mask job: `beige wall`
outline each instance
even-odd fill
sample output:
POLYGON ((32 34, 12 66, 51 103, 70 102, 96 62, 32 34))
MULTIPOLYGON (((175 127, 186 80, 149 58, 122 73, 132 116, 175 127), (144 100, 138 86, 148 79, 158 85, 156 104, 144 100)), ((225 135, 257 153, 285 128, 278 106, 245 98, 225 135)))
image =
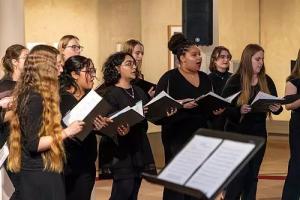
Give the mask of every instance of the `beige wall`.
POLYGON ((219 44, 225 46, 229 48, 233 56, 233 60, 239 60, 243 49, 249 43, 259 43, 259 0, 228 0, 224 1, 220 0, 218 1, 219 5, 218 9, 219 11, 218 15, 219 21, 219 44))
POLYGON ((91 57, 98 69, 98 75, 101 78, 100 72, 102 64, 107 56, 116 50, 116 44, 133 37, 139 39, 140 37, 140 0, 88 0, 57 0, 45 1, 25 0, 25 37, 26 42, 43 42, 48 44, 52 44, 59 41, 62 36, 66 34, 74 34, 80 38, 81 43, 85 48, 82 53, 84 56, 91 57))
MULTIPOLYGON (((296 59, 298 50, 300 46, 300 1, 296 0, 291 0, 287 1, 283 0, 261 0, 261 43, 265 50, 265 61, 267 72, 273 79, 277 87, 278 92, 280 96, 284 95, 285 79, 290 73, 290 60, 296 59)), ((287 120, 289 119, 289 112, 285 111, 284 113, 278 116, 274 117, 274 119, 287 120)))

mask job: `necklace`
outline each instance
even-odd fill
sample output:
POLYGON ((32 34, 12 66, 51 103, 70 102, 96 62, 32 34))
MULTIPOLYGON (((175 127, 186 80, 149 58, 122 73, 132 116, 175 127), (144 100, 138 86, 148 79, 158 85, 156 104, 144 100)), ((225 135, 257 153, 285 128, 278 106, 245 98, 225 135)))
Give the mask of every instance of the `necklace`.
POLYGON ((128 95, 134 99, 135 97, 134 91, 132 86, 131 88, 128 89, 124 89, 124 90, 128 95), (130 89, 130 93, 129 91, 130 89))

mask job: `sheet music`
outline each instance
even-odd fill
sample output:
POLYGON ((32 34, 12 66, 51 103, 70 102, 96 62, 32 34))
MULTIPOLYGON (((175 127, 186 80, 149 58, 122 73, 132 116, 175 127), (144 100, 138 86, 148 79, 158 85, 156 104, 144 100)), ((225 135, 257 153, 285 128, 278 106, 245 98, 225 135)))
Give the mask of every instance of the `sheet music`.
POLYGON ((63 119, 63 121, 67 126, 73 122, 77 120, 84 120, 84 119, 95 107, 102 99, 103 98, 99 95, 93 90, 91 90, 73 109, 69 112, 67 114, 63 119))
POLYGON ((143 108, 142 101, 137 102, 134 106, 131 106, 133 107, 128 106, 112 115, 110 118, 111 119, 113 119, 118 116, 132 109, 133 110, 140 114, 140 115, 144 116, 143 112, 143 108))
POLYGON ((282 98, 271 95, 260 91, 258 93, 252 102, 251 105, 255 103, 253 102, 255 102, 260 99, 272 99, 277 100, 278 98, 278 100, 282 99, 282 98))
POLYGON ((185 146, 180 152, 164 170, 159 174, 158 178, 165 180, 182 185, 187 181, 187 180, 192 174, 205 160, 212 152, 221 143, 222 139, 203 136, 195 135, 188 145, 185 146))
POLYGON ((0 192, 0 199, 3 200, 10 200, 10 199, 12 195, 15 190, 15 189, 8 175, 4 166, 2 166, 0 170, 0 183, 1 187, 0 192))
POLYGON ((153 98, 152 99, 152 100, 148 102, 145 106, 147 106, 160 99, 165 96, 166 96, 171 99, 175 101, 177 100, 174 99, 168 94, 164 91, 161 91, 160 93, 153 98))
POLYGON ((250 143, 237 142, 229 140, 225 140, 214 153, 197 171, 193 176, 186 184, 186 186, 202 191, 208 198, 212 197, 212 196, 223 183, 232 173, 236 168, 246 157, 255 147, 255 145, 250 143))
POLYGON ((141 115, 144 116, 143 106, 142 101, 140 101, 136 103, 135 106, 132 107, 133 111, 134 110, 141 115))
POLYGON ((2 167, 2 166, 9 154, 9 150, 6 142, 0 150, 0 167, 2 167))
POLYGON ((232 100, 236 98, 240 93, 241 92, 238 92, 226 98, 226 101, 230 103, 232 102, 232 100))

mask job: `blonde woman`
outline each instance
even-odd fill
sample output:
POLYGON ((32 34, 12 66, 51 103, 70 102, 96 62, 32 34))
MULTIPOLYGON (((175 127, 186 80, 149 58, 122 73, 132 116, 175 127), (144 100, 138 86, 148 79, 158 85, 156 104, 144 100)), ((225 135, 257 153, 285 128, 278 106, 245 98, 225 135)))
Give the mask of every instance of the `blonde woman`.
POLYGON ((41 200, 65 200, 65 195, 64 186, 61 174, 64 165, 65 153, 62 140, 75 134, 81 130, 83 123, 78 126, 68 128, 63 131, 61 125, 61 117, 59 107, 58 81, 57 58, 59 52, 55 48, 45 45, 38 45, 32 49, 25 62, 24 69, 17 84, 15 89, 11 123, 10 126, 10 135, 8 141, 9 149, 10 153, 8 157, 8 169, 13 172, 20 172, 20 195, 21 199, 41 200))
MULTIPOLYGON (((251 112, 251 107, 250 105, 259 91, 261 91, 272 95, 277 96, 277 93, 275 85, 272 79, 266 73, 264 62, 264 49, 260 46, 256 44, 248 44, 243 51, 239 67, 236 73, 232 75, 227 82, 223 90, 223 96, 227 97, 240 91, 240 94, 233 103, 235 106, 231 108, 227 108, 224 113, 227 118, 227 121, 225 126, 225 130, 250 135, 258 136, 267 139, 266 121, 266 117, 272 113, 277 115, 280 114, 283 109, 279 104, 274 104, 269 107, 269 112, 251 112)), ((259 169, 265 152, 266 145, 264 145, 244 168, 240 174, 231 182, 226 190, 225 200, 235 200, 239 199, 256 200, 256 193, 259 169)))
POLYGON ((83 49, 83 46, 80 45, 80 42, 78 37, 73 35, 64 35, 60 40, 58 45, 58 49, 60 53, 63 57, 64 62, 65 61, 70 57, 77 55, 80 55, 83 49))

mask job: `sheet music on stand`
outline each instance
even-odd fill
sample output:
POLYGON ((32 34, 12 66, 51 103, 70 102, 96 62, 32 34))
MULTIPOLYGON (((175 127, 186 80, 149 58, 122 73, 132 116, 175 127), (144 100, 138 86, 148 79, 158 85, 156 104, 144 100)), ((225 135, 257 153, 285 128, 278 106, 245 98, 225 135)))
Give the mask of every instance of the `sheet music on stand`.
POLYGON ((166 187, 173 190, 191 195, 201 199, 209 200, 215 198, 233 179, 250 160, 263 145, 265 141, 263 138, 226 132, 203 129, 199 129, 195 135, 161 172, 156 176, 144 173, 143 175, 146 180, 166 187))

